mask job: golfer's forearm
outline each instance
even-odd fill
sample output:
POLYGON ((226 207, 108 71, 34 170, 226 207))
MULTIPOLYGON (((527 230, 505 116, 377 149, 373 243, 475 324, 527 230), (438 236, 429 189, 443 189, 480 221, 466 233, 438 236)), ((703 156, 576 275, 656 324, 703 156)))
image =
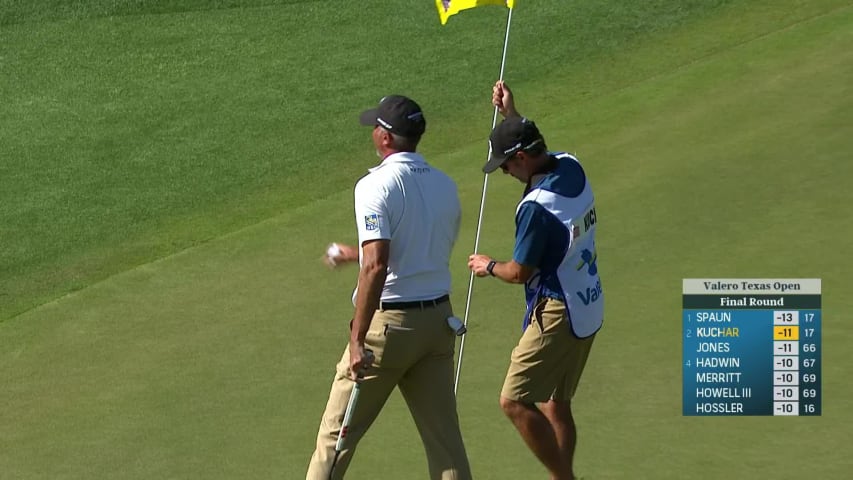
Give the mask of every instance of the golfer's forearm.
POLYGON ((496 277, 508 283, 519 284, 525 283, 530 277, 533 271, 514 261, 510 261, 508 262, 497 262, 492 270, 492 274, 496 277))
POLYGON ((365 336, 369 328, 370 322, 375 312, 379 307, 382 289, 384 285, 387 274, 387 266, 382 264, 364 265, 359 274, 358 288, 350 342, 360 345, 364 343, 365 336))

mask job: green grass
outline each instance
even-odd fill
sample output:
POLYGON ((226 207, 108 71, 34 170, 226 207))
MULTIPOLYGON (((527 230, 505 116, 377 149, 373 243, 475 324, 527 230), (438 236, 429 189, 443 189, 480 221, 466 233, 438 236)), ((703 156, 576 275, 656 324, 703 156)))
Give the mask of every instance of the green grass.
MULTIPOLYGON (((1 1, 0 46, 0 320, 0 478, 300 478, 304 474, 335 363, 344 345, 355 271, 327 272, 316 259, 327 240, 352 240, 351 185, 374 160, 366 132, 355 126, 354 115, 388 91, 408 92, 424 104, 432 131, 423 144, 428 157, 458 179, 465 209, 464 231, 454 254, 455 307, 461 312, 468 278, 464 261, 473 243, 489 120, 488 89, 496 74, 504 12, 495 7, 460 14, 440 29, 431 6, 397 2, 323 2, 198 11, 199 2, 102 2, 74 11, 1 1), (389 54, 397 68, 379 67, 389 54)), ((840 324, 853 305, 842 289, 853 280, 843 267, 852 228, 843 211, 853 200, 850 189, 853 112, 853 10, 846 1, 544 2, 515 14, 507 77, 517 91, 521 110, 537 120, 552 147, 576 151, 587 167, 598 195, 600 267, 607 296, 607 318, 575 402, 580 429, 578 472, 588 479, 846 478, 852 461, 842 453, 853 417, 846 355, 853 338, 840 324), (680 278, 695 277, 822 277, 824 284, 823 418, 681 418, 680 278)), ((460 417, 476 478, 544 478, 544 473, 497 408, 497 398, 522 311, 519 288, 485 280, 476 282, 460 392, 460 417)), ((426 466, 414 427, 399 396, 394 396, 361 446, 351 469, 351 478, 423 478, 426 466)), ((480 250, 504 258, 510 254, 518 184, 502 175, 491 177, 480 250)))
MULTIPOLYGON (((501 8, 484 8, 475 15, 460 15, 442 29, 432 4, 369 2, 345 8, 346 2, 300 2, 220 1, 211 6, 255 5, 259 7, 192 11, 204 2, 188 0, 168 2, 8 2, 2 17, 17 20, 0 28, 0 89, 5 104, 0 114, 0 230, 0 321, 125 270, 203 242, 350 187, 364 166, 349 160, 369 148, 369 140, 354 125, 353 115, 389 92, 401 92, 430 101, 426 111, 436 134, 423 148, 445 151, 462 142, 482 141, 491 111, 481 95, 497 75, 505 13, 501 8)), ((538 69, 573 71, 602 60, 650 31, 670 29, 727 2, 668 0, 636 5, 547 2, 537 9, 518 9, 508 73, 519 85, 534 78, 538 69), (553 17, 567 22, 530 29, 553 17)), ((619 84, 568 86, 568 102, 579 95, 575 90, 602 93, 619 84)))
POLYGON ((77 19, 75 20, 103 17, 148 14, 169 14, 179 12, 186 12, 221 9, 248 8, 275 5, 283 5, 312 2, 317 0, 90 0, 86 2, 62 0, 0 0, 0 25, 6 25, 26 23, 41 23, 58 20, 77 19))

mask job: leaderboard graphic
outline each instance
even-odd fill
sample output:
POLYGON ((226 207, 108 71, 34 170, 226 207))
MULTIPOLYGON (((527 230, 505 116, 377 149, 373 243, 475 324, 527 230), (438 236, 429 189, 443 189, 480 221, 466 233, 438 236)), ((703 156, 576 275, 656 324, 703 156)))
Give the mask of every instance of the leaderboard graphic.
POLYGON ((683 359, 683 416, 767 415, 782 416, 821 416, 821 279, 683 279, 683 359))

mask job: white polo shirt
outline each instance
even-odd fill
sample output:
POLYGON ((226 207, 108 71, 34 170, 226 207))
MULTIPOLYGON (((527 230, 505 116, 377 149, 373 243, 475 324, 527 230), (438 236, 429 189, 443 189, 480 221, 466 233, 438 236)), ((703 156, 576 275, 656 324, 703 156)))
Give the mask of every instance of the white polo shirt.
POLYGON ((381 297, 381 301, 406 301, 434 299, 450 292, 451 277, 449 269, 449 258, 460 228, 461 210, 456 184, 450 177, 426 163, 425 159, 418 153, 403 152, 389 155, 355 185, 355 212, 359 241, 359 263, 362 264, 364 242, 377 239, 390 239, 390 250, 387 276, 381 297))

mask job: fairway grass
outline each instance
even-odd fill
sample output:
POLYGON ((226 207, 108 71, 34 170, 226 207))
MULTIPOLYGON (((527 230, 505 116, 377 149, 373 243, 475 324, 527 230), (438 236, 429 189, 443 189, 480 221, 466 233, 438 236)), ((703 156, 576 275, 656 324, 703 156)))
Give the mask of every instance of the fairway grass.
MULTIPOLYGON (((522 112, 536 119, 551 147, 574 150, 584 163, 596 192, 600 225, 599 256, 607 316, 574 403, 581 437, 577 453, 578 472, 584 479, 845 479, 853 467, 853 460, 842 451, 849 442, 853 408, 849 358, 853 333, 841 323, 853 305, 844 287, 853 284, 846 255, 853 228, 845 211, 853 204, 851 152, 853 148, 853 8, 841 2, 789 2, 737 2, 671 30, 663 28, 629 50, 589 59, 583 71, 559 70, 544 78, 510 69, 522 112), (687 277, 818 277, 823 279, 823 416, 808 418, 689 418, 681 416, 681 279, 687 277)), ((376 93, 371 91, 350 104, 337 106, 332 133, 358 154, 330 180, 340 187, 317 195, 303 172, 294 177, 293 207, 266 218, 273 208, 245 206, 252 223, 232 233, 207 238, 174 255, 129 269, 0 323, 0 479, 168 479, 303 478, 336 362, 345 344, 355 270, 327 271, 317 259, 327 241, 353 242, 351 183, 372 161, 366 133, 354 126, 353 112, 376 93)), ((497 399, 511 349, 517 339, 523 307, 520 288, 483 278, 475 283, 459 396, 459 414, 476 479, 545 478, 545 474, 498 408, 497 399)), ((427 157, 459 180, 465 223, 453 257, 454 309, 461 315, 468 278, 464 262, 473 245, 489 117, 473 125, 473 113, 455 120, 448 98, 434 98, 437 107, 434 136, 424 141, 427 157)), ((400 397, 395 393, 361 446, 350 470, 350 478, 425 478, 426 464, 416 432, 400 397)), ((521 186, 507 176, 490 177, 480 250, 504 260, 512 253, 513 211, 521 186)), ((212 235, 224 226, 197 213, 195 219, 212 235)), ((483 85, 460 89, 487 98, 490 76, 483 85)), ((509 64, 528 67, 519 47, 509 64)), ((269 138, 257 155, 283 147, 269 138)), ((520 23, 518 39, 531 40, 520 23)), ((277 193, 280 185, 251 198, 277 193)), ((476 14, 457 19, 477 23, 476 14)))

